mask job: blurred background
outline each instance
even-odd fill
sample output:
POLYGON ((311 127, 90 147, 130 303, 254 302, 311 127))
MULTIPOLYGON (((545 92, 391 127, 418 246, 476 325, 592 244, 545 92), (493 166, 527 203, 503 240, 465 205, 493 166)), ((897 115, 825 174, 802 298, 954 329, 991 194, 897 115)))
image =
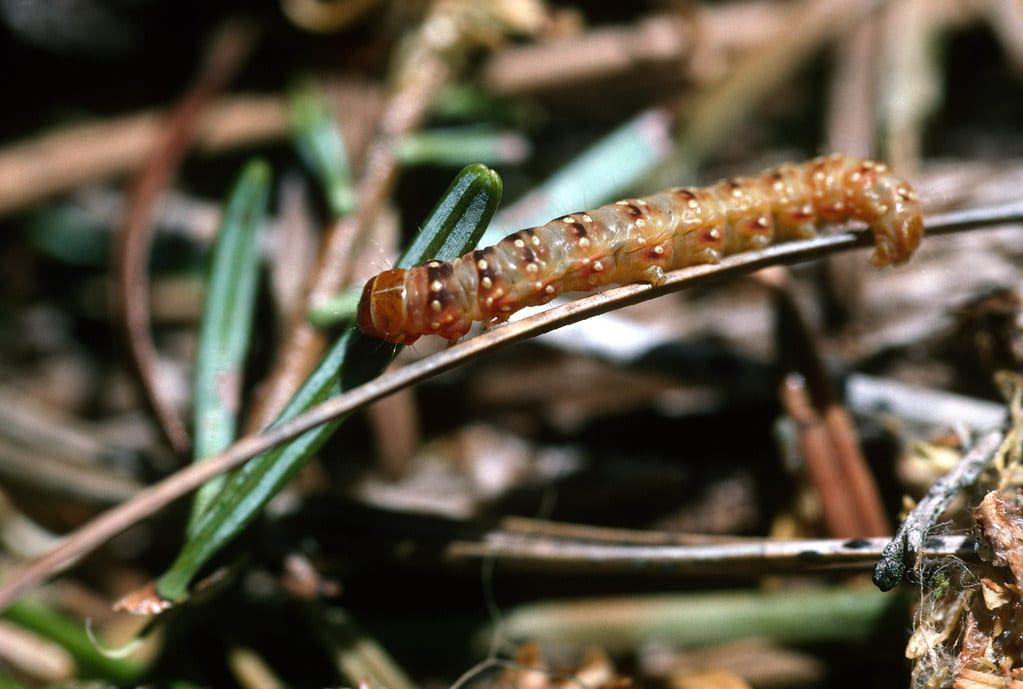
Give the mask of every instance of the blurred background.
MULTIPOLYGON (((1023 182, 1023 7, 1018 0, 671 0, 622 3, 540 0, 262 0, 258 2, 134 0, 0 0, 0 54, 6 95, 0 125, 0 571, 9 573, 105 509, 274 419, 351 321, 356 292, 369 277, 393 264, 465 164, 484 162, 503 180, 502 202, 480 245, 561 215, 675 185, 700 184, 834 151, 884 161, 916 187, 928 214, 1020 201, 1023 182), (214 245, 240 173, 255 156, 269 163, 262 220, 237 245, 254 247, 251 286, 220 304, 246 313, 228 329, 244 342, 230 375, 212 380, 203 366, 203 314, 216 306, 214 245), (232 431, 220 439, 197 423, 212 388, 232 431)), ((411 687, 697 687, 908 686, 915 587, 881 595, 869 582, 870 559, 833 572, 790 561, 699 567, 650 564, 674 546, 768 543, 789 539, 883 537, 897 527, 906 495, 918 497, 961 456, 973 432, 1002 424, 1020 366, 1023 245, 1018 224, 928 240, 907 267, 875 272, 863 250, 685 291, 611 312, 484 356, 354 414, 300 464, 256 520, 205 564, 188 600, 156 616, 131 615, 110 605, 165 573, 186 541, 191 498, 176 501, 125 532, 0 616, 0 686, 411 687), (590 561, 561 556, 599 544, 590 561)), ((1021 660, 1007 650, 986 677, 964 676, 965 659, 915 676, 918 686, 1004 686, 1021 660)), ((396 367, 445 349, 448 343, 428 336, 397 354, 396 367)), ((957 617, 929 647, 956 657, 957 617)), ((946 531, 968 533, 973 524, 966 510, 946 531)))

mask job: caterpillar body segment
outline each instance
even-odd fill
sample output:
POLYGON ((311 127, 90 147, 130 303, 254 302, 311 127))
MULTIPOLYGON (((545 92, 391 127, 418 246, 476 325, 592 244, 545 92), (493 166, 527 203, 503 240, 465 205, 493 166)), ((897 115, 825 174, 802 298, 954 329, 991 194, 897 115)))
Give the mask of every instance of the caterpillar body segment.
POLYGON ((450 262, 435 261, 406 270, 387 270, 367 282, 359 305, 358 324, 365 334, 393 342, 410 343, 428 333, 454 340, 466 334, 474 321, 498 321, 527 306, 544 304, 563 292, 588 291, 605 285, 641 282, 660 284, 666 272, 691 265, 717 262, 726 255, 763 248, 773 243, 811 238, 824 226, 855 220, 870 225, 875 243, 872 261, 876 266, 905 263, 919 244, 924 233, 920 205, 912 186, 892 174, 884 164, 836 155, 801 163, 776 166, 755 177, 731 178, 703 188, 674 188, 641 198, 618 201, 594 210, 567 215, 541 226, 517 231, 490 247, 476 250, 450 262))

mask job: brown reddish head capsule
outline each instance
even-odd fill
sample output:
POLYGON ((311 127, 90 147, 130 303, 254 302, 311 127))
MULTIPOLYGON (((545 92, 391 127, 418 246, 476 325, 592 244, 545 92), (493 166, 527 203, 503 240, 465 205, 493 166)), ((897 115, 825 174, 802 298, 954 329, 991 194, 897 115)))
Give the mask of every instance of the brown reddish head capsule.
POLYGON ((367 335, 391 342, 409 344, 419 337, 410 337, 406 331, 406 290, 405 283, 406 271, 402 269, 392 269, 379 274, 367 282, 359 302, 357 320, 359 328, 367 335))

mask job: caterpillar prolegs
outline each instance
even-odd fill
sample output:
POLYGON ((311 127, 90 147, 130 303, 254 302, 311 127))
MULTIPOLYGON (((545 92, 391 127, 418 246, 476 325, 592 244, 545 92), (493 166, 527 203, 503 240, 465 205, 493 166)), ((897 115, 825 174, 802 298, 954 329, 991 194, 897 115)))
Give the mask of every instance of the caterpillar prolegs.
POLYGON ((871 261, 877 266, 905 263, 922 240, 923 224, 918 196, 909 184, 893 175, 884 164, 835 155, 797 164, 783 164, 754 177, 731 178, 703 188, 674 188, 646 197, 615 202, 591 211, 574 213, 540 226, 515 232, 493 246, 476 250, 450 262, 433 262, 406 270, 388 270, 367 281, 358 308, 358 325, 365 334, 393 342, 409 344, 428 333, 454 340, 468 333, 473 321, 500 321, 523 307, 546 303, 562 292, 585 291, 606 285, 639 282, 662 283, 666 271, 703 263, 716 263, 725 255, 762 248, 774 242, 811 238, 822 226, 856 220, 869 224, 876 244, 871 261))

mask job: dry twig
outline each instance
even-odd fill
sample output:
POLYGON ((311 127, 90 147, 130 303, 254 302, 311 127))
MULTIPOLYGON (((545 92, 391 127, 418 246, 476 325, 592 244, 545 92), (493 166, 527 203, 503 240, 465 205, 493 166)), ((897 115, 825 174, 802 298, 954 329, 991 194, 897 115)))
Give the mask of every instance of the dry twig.
POLYGON ((890 543, 885 548, 874 570, 873 581, 882 591, 889 591, 901 582, 908 566, 915 562, 936 520, 962 491, 976 482, 982 472, 995 458, 1005 435, 1000 429, 989 432, 979 439, 953 470, 933 484, 926 495, 909 514, 890 543))
MULTIPOLYGON (((456 561, 495 558, 503 564, 548 570, 665 575, 680 577, 719 576, 723 573, 742 577, 784 572, 840 569, 844 571, 869 569, 889 541, 884 538, 794 540, 742 539, 736 541, 690 545, 652 545, 629 543, 588 542, 571 539, 543 537, 495 531, 480 542, 455 541, 445 551, 445 556, 456 561)), ((946 536, 929 541, 924 553, 929 556, 952 556, 975 559, 975 546, 968 538, 946 536)), ((652 533, 651 540, 660 534, 652 533)))

